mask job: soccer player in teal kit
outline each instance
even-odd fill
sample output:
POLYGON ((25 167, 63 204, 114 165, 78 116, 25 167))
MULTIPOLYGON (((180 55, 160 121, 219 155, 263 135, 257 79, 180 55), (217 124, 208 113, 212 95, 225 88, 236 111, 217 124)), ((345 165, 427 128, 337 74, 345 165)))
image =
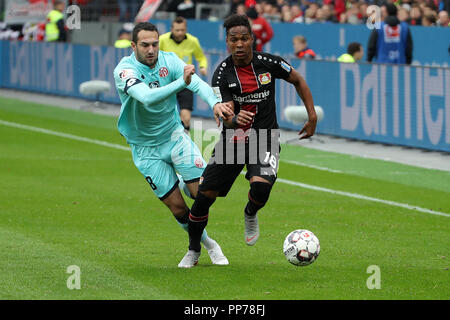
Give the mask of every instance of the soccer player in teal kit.
MULTIPOLYGON (((129 56, 123 58, 114 70, 115 83, 122 103, 118 124, 119 131, 126 139, 131 148, 133 160, 137 168, 143 175, 158 198, 167 206, 183 229, 187 231, 189 211, 178 186, 180 175, 194 199, 197 194, 199 180, 206 165, 198 148, 185 132, 177 110, 176 93, 186 88, 196 93, 213 109, 216 122, 220 124, 220 118, 227 118, 234 114, 228 104, 221 103, 215 95, 211 87, 197 76, 193 65, 187 65, 173 53, 159 51, 159 32, 153 24, 147 22, 137 24, 133 31, 132 45, 133 53, 129 56)), ((205 231, 202 236, 202 242, 208 252, 213 264, 227 265, 228 261, 217 242, 209 237, 205 231)))

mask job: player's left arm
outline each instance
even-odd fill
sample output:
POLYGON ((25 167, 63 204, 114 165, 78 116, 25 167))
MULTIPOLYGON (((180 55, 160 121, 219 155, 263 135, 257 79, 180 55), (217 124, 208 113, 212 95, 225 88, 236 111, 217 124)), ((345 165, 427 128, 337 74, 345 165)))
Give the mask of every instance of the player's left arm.
POLYGON ((310 90, 305 80, 298 71, 291 67, 291 71, 289 75, 285 80, 290 83, 293 84, 298 94, 302 100, 304 104, 307 111, 309 120, 305 123, 303 127, 299 133, 301 139, 309 138, 314 135, 317 123, 317 117, 314 106, 313 98, 310 90))
MULTIPOLYGON (((219 102, 219 100, 214 93, 212 88, 196 74, 194 73, 191 78, 191 82, 186 88, 193 92, 197 94, 212 108, 219 102)), ((182 76, 184 71, 184 68, 187 64, 182 60, 174 53, 170 53, 170 58, 169 56, 171 67, 170 71, 173 72, 175 80, 176 79, 182 76)))

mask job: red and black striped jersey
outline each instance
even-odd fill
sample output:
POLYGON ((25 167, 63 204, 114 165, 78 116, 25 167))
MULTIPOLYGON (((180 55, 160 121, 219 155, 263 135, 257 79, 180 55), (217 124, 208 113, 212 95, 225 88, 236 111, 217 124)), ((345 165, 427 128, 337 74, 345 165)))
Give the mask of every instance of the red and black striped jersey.
POLYGON ((235 109, 233 113, 238 114, 241 109, 247 110, 255 114, 253 122, 245 127, 240 127, 245 131, 250 128, 257 129, 278 129, 276 113, 275 94, 275 79, 286 79, 289 77, 292 67, 282 58, 278 56, 254 51, 251 63, 245 66, 234 66, 231 55, 219 64, 214 73, 212 80, 212 86, 218 98, 223 102, 233 101, 235 109))

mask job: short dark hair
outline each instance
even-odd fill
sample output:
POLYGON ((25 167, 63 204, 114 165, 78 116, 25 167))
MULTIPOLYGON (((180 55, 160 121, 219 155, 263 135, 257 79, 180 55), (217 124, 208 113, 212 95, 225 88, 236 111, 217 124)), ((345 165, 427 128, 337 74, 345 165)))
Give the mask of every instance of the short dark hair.
POLYGON ((137 44, 138 38, 138 33, 143 30, 148 31, 154 31, 158 33, 159 36, 159 32, 156 26, 149 22, 140 22, 142 23, 138 23, 134 28, 132 34, 132 41, 137 44))
POLYGON ((227 35, 229 31, 229 30, 234 27, 239 26, 243 26, 247 28, 250 34, 252 34, 252 32, 250 24, 248 19, 247 16, 243 15, 234 14, 230 16, 225 20, 223 25, 226 30, 227 35))
POLYGON ((357 42, 353 42, 349 44, 347 48, 347 53, 351 55, 352 55, 357 52, 361 50, 361 44, 357 42))
POLYGON ((396 16, 397 14, 397 8, 394 4, 390 3, 389 3, 387 4, 386 5, 386 9, 389 16, 396 16))
POLYGON ((172 26, 175 23, 179 24, 182 23, 187 23, 186 19, 184 17, 180 16, 176 17, 172 22, 172 26))

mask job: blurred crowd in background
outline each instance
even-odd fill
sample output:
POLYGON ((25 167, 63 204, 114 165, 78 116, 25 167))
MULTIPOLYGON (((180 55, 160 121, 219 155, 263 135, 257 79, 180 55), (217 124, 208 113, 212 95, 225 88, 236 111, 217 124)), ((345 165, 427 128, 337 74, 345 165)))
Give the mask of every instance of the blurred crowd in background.
MULTIPOLYGON (((172 13, 177 16, 181 16, 187 19, 205 19, 214 18, 214 11, 210 16, 206 10, 201 16, 196 15, 196 7, 200 5, 227 5, 228 12, 223 12, 222 17, 234 13, 244 14, 249 8, 254 7, 258 13, 270 22, 299 23, 336 23, 365 24, 368 18, 367 8, 371 5, 376 5, 380 7, 388 3, 394 3, 398 8, 398 17, 400 21, 406 21, 411 25, 434 26, 449 26, 450 0, 311 0, 168 0, 161 2, 158 11, 172 13)), ((83 20, 90 21, 110 21, 133 22, 144 0, 69 0, 68 5, 75 4, 81 7, 83 20)), ((5 7, 5 0, 0 0, 0 21, 4 15, 5 7)))
MULTIPOLYGON (((395 14, 398 20, 413 26, 431 26, 446 27, 450 26, 449 14, 450 10, 450 0, 178 0, 158 1, 158 7, 151 19, 173 19, 178 16, 188 19, 205 19, 216 21, 224 18, 233 13, 247 15, 252 23, 252 29, 256 38, 255 47, 256 51, 262 51, 264 45, 274 36, 271 24, 276 23, 309 24, 318 23, 347 24, 358 24, 375 23, 374 12, 369 10, 372 5, 376 5, 380 20, 384 22, 388 14, 386 7, 393 5, 397 8, 395 14)), ((70 41, 64 19, 68 18, 65 9, 70 5, 77 5, 81 9, 81 21, 112 22, 120 22, 124 25, 117 38, 116 46, 121 47, 129 46, 132 28, 139 11, 145 0, 73 0, 65 1, 53 0, 53 5, 45 20, 39 23, 26 23, 22 25, 9 25, 3 22, 6 8, 6 0, 0 0, 0 39, 14 39, 34 41, 70 41)), ((302 58, 315 58, 315 52, 308 47, 306 38, 297 37, 292 39, 295 56, 302 58)), ((363 52, 357 48, 359 44, 355 44, 354 50, 360 52, 355 55, 355 61, 363 52)), ((51 1, 49 0, 32 0, 36 1, 51 1)))
POLYGON ((230 12, 244 13, 249 7, 254 6, 258 13, 263 16, 269 21, 274 21, 288 23, 336 23, 365 24, 369 16, 368 9, 369 5, 378 5, 381 9, 381 18, 387 15, 384 9, 386 4, 391 3, 397 6, 398 10, 398 19, 411 25, 434 26, 449 26, 450 0, 352 0, 262 0, 258 1, 254 0, 232 0, 231 8, 230 12))

